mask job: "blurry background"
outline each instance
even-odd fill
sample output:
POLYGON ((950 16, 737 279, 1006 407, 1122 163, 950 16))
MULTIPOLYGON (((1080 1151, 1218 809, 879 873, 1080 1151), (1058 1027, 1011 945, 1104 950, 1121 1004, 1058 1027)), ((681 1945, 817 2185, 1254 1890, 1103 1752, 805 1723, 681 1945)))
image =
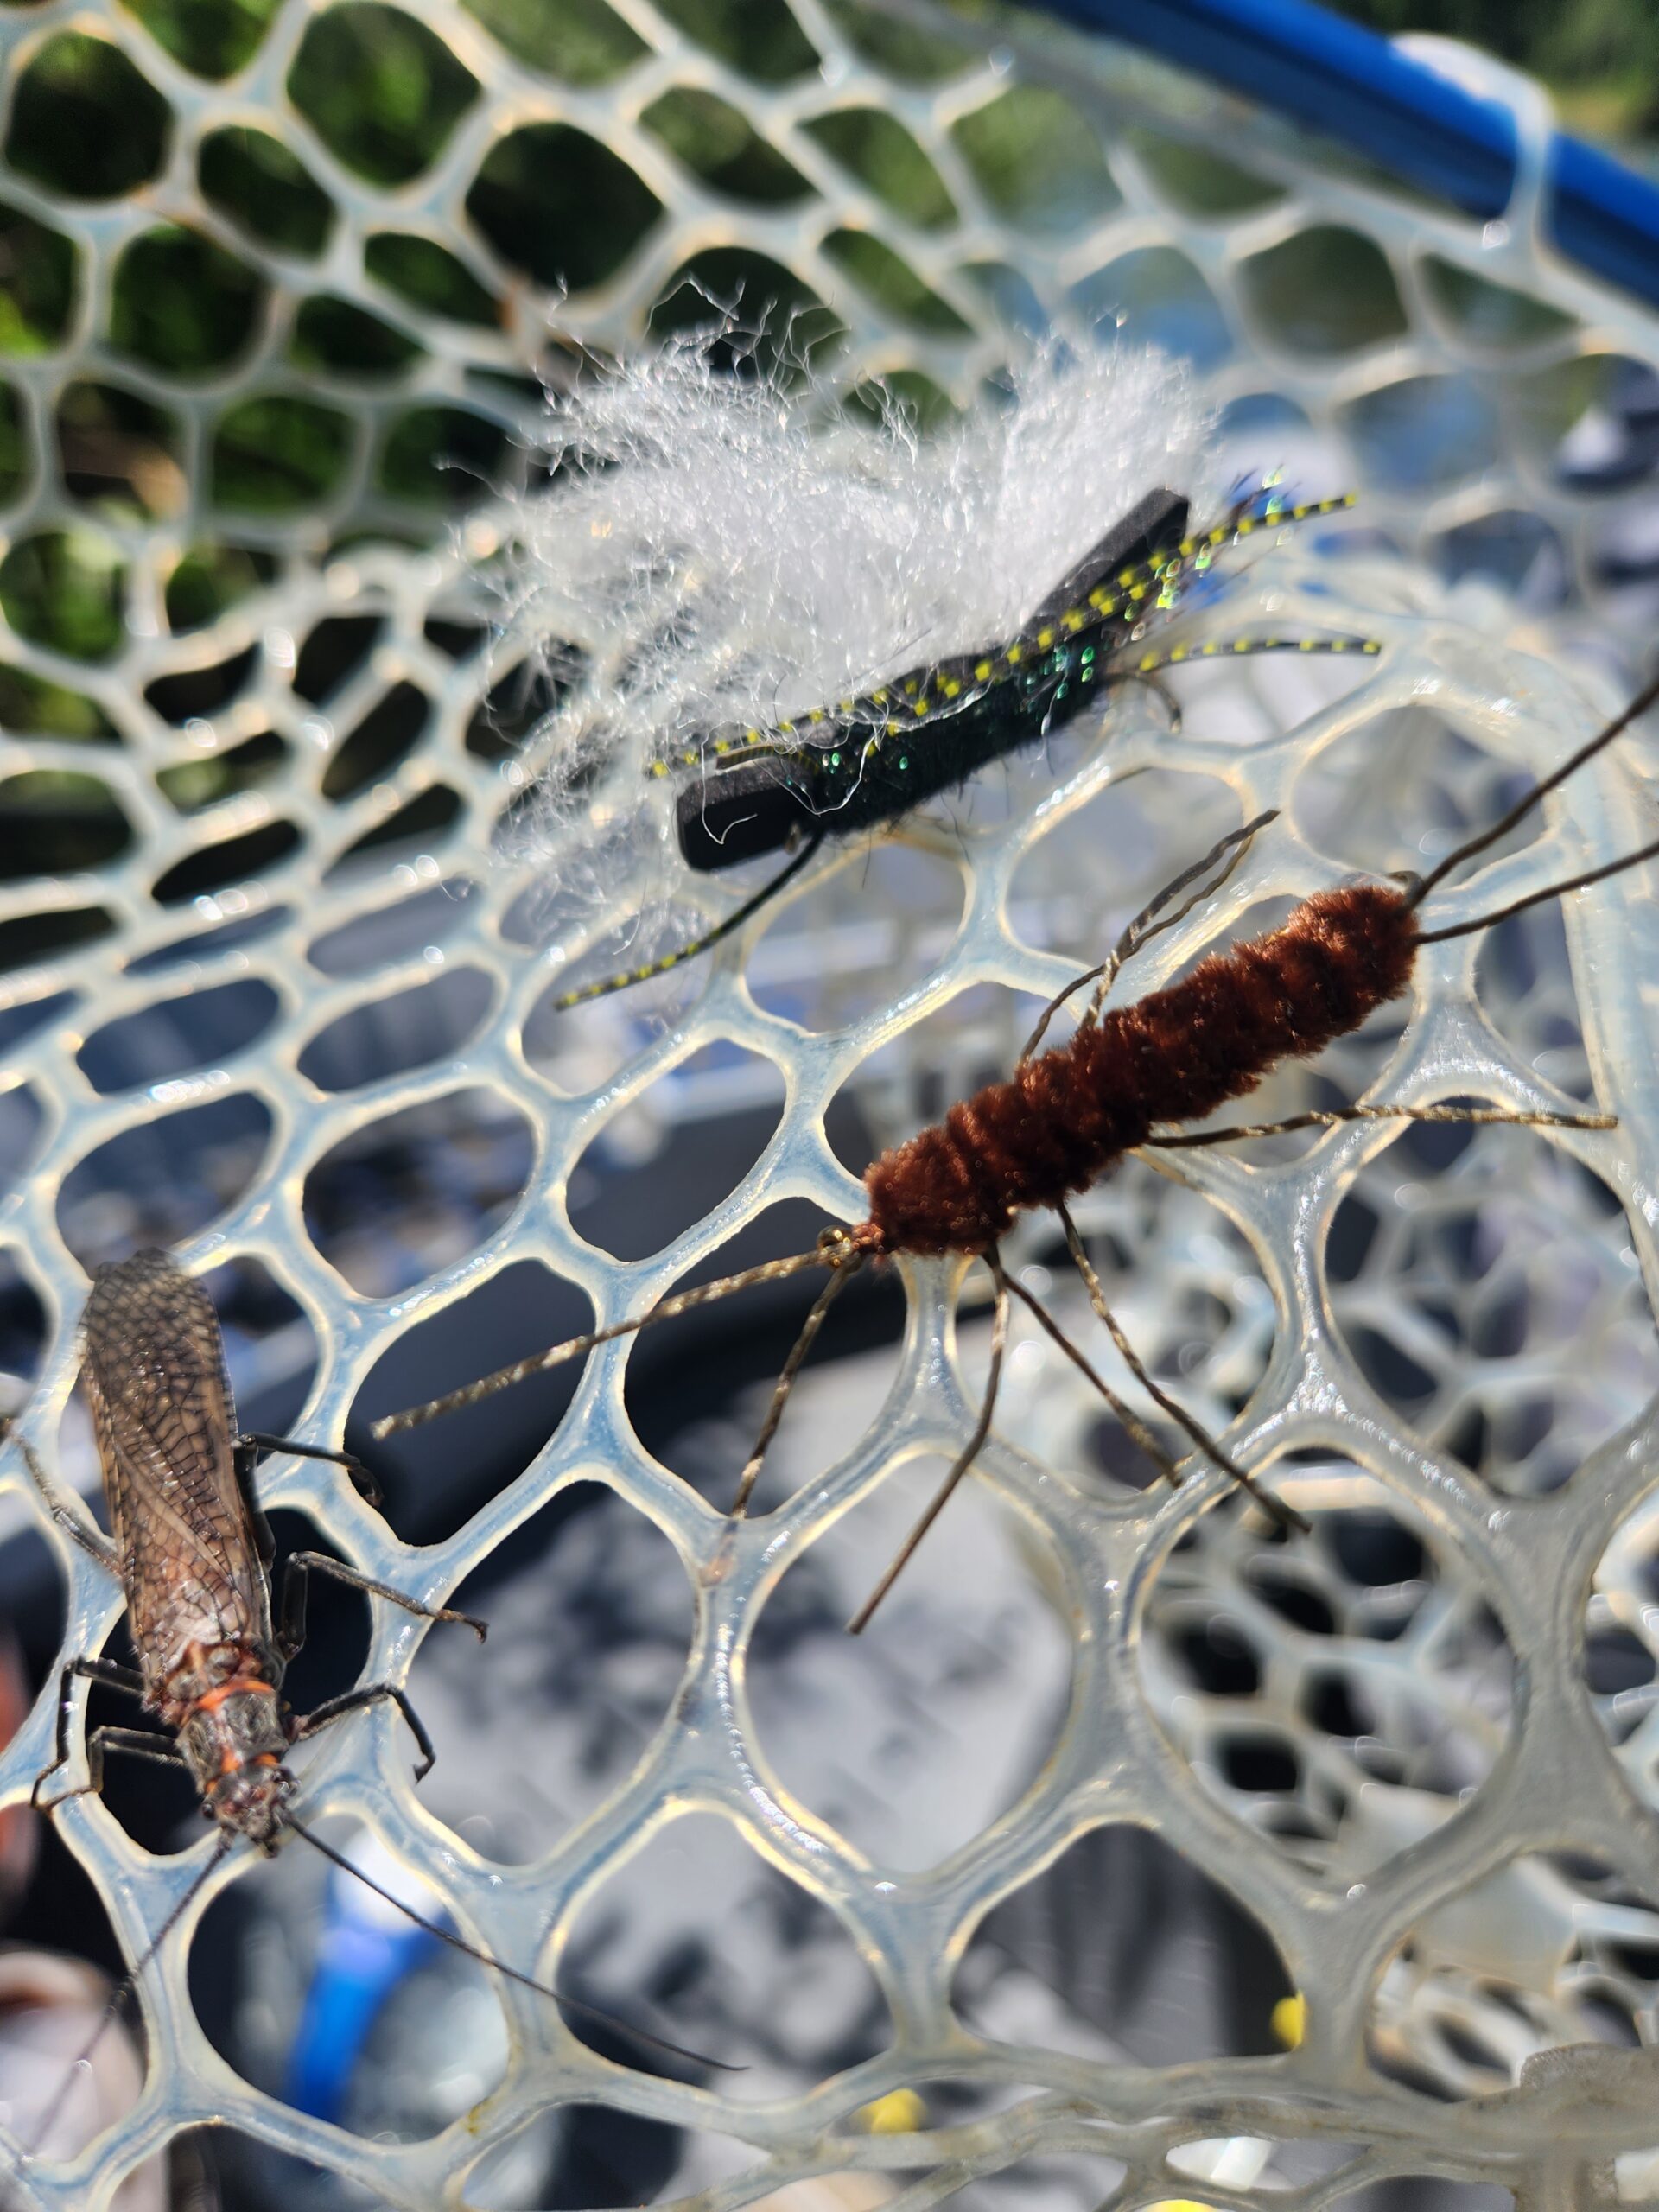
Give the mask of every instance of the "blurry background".
MULTIPOLYGON (((1314 493, 1358 486, 1353 525, 1288 550, 1241 585, 1236 626, 1324 604, 1388 641, 1381 691, 1332 743, 1354 677, 1263 664, 1183 691, 1189 731, 1242 755, 1291 728, 1309 733, 1297 830, 1351 866, 1442 844, 1519 789, 1480 725, 1503 650, 1577 668, 1616 692, 1638 671, 1655 607, 1659 419, 1651 317, 1516 235, 1395 195, 1272 118, 1033 16, 886 11, 859 0, 135 0, 0 10, 0 1369, 84 1492, 94 1462, 70 1395, 85 1270, 151 1242, 206 1266, 249 1427, 339 1437, 374 1460, 386 1523, 285 1465, 272 1473, 277 1532, 401 1580, 399 1547, 448 1546, 488 1649, 440 1636, 410 1679, 440 1761, 421 1806, 482 1860, 541 1870, 655 1758, 695 1630, 676 1477, 721 1509, 810 1291, 756 1294, 640 1343, 613 1482, 557 1426, 573 1373, 372 1451, 372 1417, 584 1325, 582 1270, 683 1249, 705 1273, 810 1242, 829 1198, 745 1179, 820 1037, 854 1039, 824 1128, 855 1170, 880 1144, 1006 1064, 1030 1022, 983 907, 962 925, 969 881, 1010 861, 1008 914, 1030 990, 1123 917, 1239 811, 1225 764, 1161 744, 1154 705, 1126 706, 1122 756, 1144 772, 1099 773, 1091 733, 986 782, 905 845, 874 845, 759 936, 746 975, 758 1017, 696 1006, 702 971, 570 1019, 546 1012, 563 962, 535 887, 510 878, 493 836, 550 692, 492 639, 499 499, 534 488, 542 377, 707 319, 710 300, 797 315, 853 411, 880 383, 925 428, 948 418, 1027 332, 1064 321, 1185 355, 1240 469, 1284 467, 1314 493), (684 1241, 734 1190, 756 1217, 695 1255, 684 1241), (1411 702, 1414 671, 1470 671, 1456 712, 1411 702)), ((1112 2133, 1033 2102, 1117 2060, 1151 2069, 1281 2051, 1298 2032, 1284 1926, 1217 1876, 1275 1854, 1337 1895, 1507 1773, 1520 1633, 1457 1541, 1400 1505, 1355 1435, 1302 1451, 1317 1540, 1292 1559, 1230 1507, 1171 1549, 1132 1657, 1148 1729, 1114 1753, 1139 1771, 1169 1761, 1232 1840, 1128 1818, 1060 1817, 1087 1639, 1054 1531, 1101 1522, 1123 1556, 1147 1480, 1042 1345, 1021 1337, 1001 1427, 1066 1490, 973 1485, 859 1646, 840 1625, 940 1467, 950 1427, 804 1552, 756 1622, 747 1663, 753 1725, 793 1803, 901 1881, 963 1852, 955 2002, 975 2037, 1027 2056, 939 2060, 882 2124, 958 2132, 959 2202, 1084 2212, 1124 2171, 1112 2133), (1018 1804, 1027 1857, 982 1844, 1018 1804)), ((1516 1132, 1421 1134, 1347 1158, 1325 1255, 1333 1309, 1376 1420, 1511 1498, 1547 1499, 1659 1382, 1650 1252, 1583 1163, 1516 1132)), ((126 2201, 429 2204, 476 2153, 465 2116, 510 2063, 489 1980, 295 1848, 213 1906, 168 1987, 250 2089, 172 2080, 185 2134, 126 2201)), ((751 2070, 712 2086, 738 2104, 794 2098, 879 2055, 893 2035, 872 1964, 899 1926, 864 1925, 705 1809, 660 1830, 567 1920, 565 1986, 751 2070)), ((1538 2051, 1655 2037, 1659 1913, 1629 1865, 1528 1850, 1402 1943, 1358 2026, 1380 2077, 1455 2107, 1502 2092, 1538 2051)), ((47 1681, 108 1627, 108 1590, 83 1576, 68 1605, 14 1456, 0 1595, 14 1635, 1 1866, 13 1942, 119 1967, 101 1899, 200 1833, 188 1793, 112 1763, 106 1824, 85 1804, 48 1826, 15 1808, 48 1754, 47 1681)), ((1268 1370, 1284 1281, 1237 1225, 1243 1202, 1135 1171, 1096 1195, 1086 1220, 1142 1353, 1208 1420, 1224 1422, 1268 1370)), ((617 2107, 608 2077, 531 2084, 464 2186, 490 2207, 598 2207, 684 2196, 788 2137, 721 2128, 719 2107, 617 2107)), ((1193 2120, 1170 2167, 1141 2171, 1122 2202, 1320 2181, 1306 2202, 1484 2212, 1507 2200, 1502 2157, 1400 2103, 1370 2164, 1293 2084, 1281 2139, 1193 2120)), ((1642 10, 1349 10, 1390 29, 1471 37, 1640 160, 1659 102, 1659 35, 1642 10)), ((1472 1047, 1584 1096, 1634 1049, 1616 1007, 1580 1006, 1553 912, 1482 951, 1472 1047)), ((866 1283, 838 1309, 770 1467, 761 1503, 824 1494, 830 1455, 879 1421, 901 1353, 898 1282, 866 1283)), ((1651 1516, 1610 1530, 1579 1666, 1632 1784, 1652 1804, 1656 1605, 1651 1516)), ((405 1806, 408 1746, 366 1731, 311 1770, 340 1799, 335 1830, 428 1911, 477 1878, 405 1806), (395 1857, 354 1817, 379 1792, 395 1857)), ((315 1592, 297 1709, 347 1686, 369 1654, 366 1608, 315 1592)), ((22 2049, 85 1990, 0 1989, 22 2049)), ((1387 1026, 1274 1110, 1373 1078, 1387 1026)), ((683 894, 659 868, 617 887, 614 923, 683 894)), ((896 2184, 866 2171, 789 2205, 883 2202, 896 2184)), ((877 2068, 798 2140, 893 2084, 877 2068)))

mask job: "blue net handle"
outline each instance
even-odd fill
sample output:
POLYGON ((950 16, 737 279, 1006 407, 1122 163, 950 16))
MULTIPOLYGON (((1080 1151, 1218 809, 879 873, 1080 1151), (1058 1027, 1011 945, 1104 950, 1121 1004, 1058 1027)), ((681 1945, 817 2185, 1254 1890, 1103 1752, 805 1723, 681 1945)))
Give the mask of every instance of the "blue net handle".
MULTIPOLYGON (((1485 220, 1503 217, 1516 193, 1522 156, 1517 118, 1506 105, 1456 85, 1377 34, 1335 16, 1307 0, 1024 0, 1059 17, 1141 48, 1234 89, 1376 162, 1397 176, 1485 220)), ((1544 168, 1542 213, 1544 235, 1560 252, 1587 272, 1659 306, 1659 187, 1607 155, 1568 135, 1552 132, 1544 168)))

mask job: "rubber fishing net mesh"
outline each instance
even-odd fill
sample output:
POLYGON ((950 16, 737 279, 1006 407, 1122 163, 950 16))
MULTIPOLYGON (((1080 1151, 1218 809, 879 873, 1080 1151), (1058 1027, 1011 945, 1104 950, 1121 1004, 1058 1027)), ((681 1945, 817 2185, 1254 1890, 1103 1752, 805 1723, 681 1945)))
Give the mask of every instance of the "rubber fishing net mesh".
MULTIPOLYGON (((824 1135, 849 1099, 877 1144, 1007 1067, 1034 1008, 1177 868, 1268 806, 1282 810, 1225 886, 1132 966, 1121 992, 1357 867, 1389 868, 1447 849, 1599 723, 1638 671, 1622 645, 1651 615, 1652 322, 1540 245, 1531 197, 1544 118, 1525 86, 1522 188, 1505 223, 1411 203, 1223 94, 1116 51, 1020 26, 1014 50, 846 5, 9 10, 5 40, 2 808, 11 1185, 4 1202, 24 1428, 91 1488, 74 1371, 85 1267, 153 1240, 254 1284, 264 1322, 232 1332, 245 1401, 274 1325, 310 1331, 315 1373, 289 1426, 336 1441, 371 1370, 416 1328, 404 1397, 489 1364, 496 1346, 443 1346, 468 1296, 510 1266, 538 1263, 602 1319, 639 1310, 778 1199, 856 1218, 858 1189, 824 1135), (495 849, 533 704, 481 641, 499 487, 548 334, 624 352, 710 300, 828 305, 849 391, 873 373, 925 413, 1053 314, 1123 327, 1192 360, 1245 459, 1288 454, 1313 492, 1358 488, 1351 529, 1287 542, 1198 624, 1354 630, 1381 641, 1363 669, 1255 662, 1183 679, 1180 729, 1149 691, 905 827, 896 840, 829 850, 669 1001, 551 1016, 567 958, 668 898, 692 916, 685 880, 660 852, 618 877, 601 927, 556 943, 495 849), (620 1262, 570 1224, 595 1166, 688 1144, 687 1100, 783 1098, 736 1188, 659 1249, 620 1262)), ((703 1495, 638 1440, 625 1344, 595 1359, 545 1448, 452 1535, 405 1546, 329 1469, 271 1462, 269 1502, 304 1509, 327 1543, 388 1582, 431 1596, 561 1491, 613 1493, 596 1577, 632 1557, 630 1530, 660 1531, 696 1593, 683 1674, 632 1770, 577 1824, 493 1864, 418 1797, 384 1708, 322 1740, 304 1769, 311 1816, 356 1816, 476 1942, 543 1975, 571 1970, 566 1939, 608 1887, 654 1866, 695 1815, 874 1980, 859 2063, 705 2075, 701 2087, 590 2051, 531 1990, 493 1985, 511 2033, 500 2083, 426 2139, 342 2129, 251 2086, 209 2046, 192 2009, 186 1954, 225 1886, 274 1878, 233 1856, 145 1974, 143 2099, 75 2164, 16 2168, 18 2202, 78 2209, 108 2201, 173 2133, 208 2120, 412 2208, 498 2197, 511 2145, 550 2105, 648 2119, 721 2149, 668 2192, 754 2202, 795 2177, 862 2174, 840 2201, 1344 2203, 1378 2177, 1494 2184, 1529 2208, 1637 2201, 1659 2189, 1652 2072, 1628 2047, 1659 2040, 1659 1504, 1654 1499, 1654 909, 1644 874, 1421 961, 1408 1020, 1379 1023, 1263 1096, 1262 1117, 1366 1095, 1619 1117, 1607 1134, 1349 1127, 1132 1164, 1079 1207, 1109 1295, 1142 1357, 1313 1524, 1288 1540, 1191 1466, 1179 1495, 1154 1484, 1063 1355, 1018 1323, 993 1442, 866 1644, 982 1651, 972 1611, 1017 1586, 1066 1646, 1052 1727, 993 1744, 988 1676, 962 1713, 957 1779, 1006 1770, 1000 1814, 924 1868, 863 1848, 780 1777, 810 1770, 815 1694, 769 1704, 763 1738, 745 1667, 752 1631, 839 1546, 849 1605, 971 1424, 985 1363, 985 1283, 944 1267, 906 1268, 910 1322, 861 1399, 832 1364, 814 1407, 815 1459, 735 1529, 723 1519, 741 1422, 703 1495), (1195 2048, 1151 2055, 1089 2026, 1093 1930, 1134 1918, 1148 1835, 1273 1949, 1284 2047, 1195 2048), (887 2133, 856 2116, 889 2092, 921 2101, 887 2133)), ((1634 735, 1512 840, 1446 916, 1482 911, 1650 835, 1650 741, 1634 735)), ((203 1862, 144 1853, 87 1796, 55 1817, 135 1956, 203 1862)), ((1052 1222, 1027 1223, 1007 1255, 1116 1382, 1140 1399, 1077 1296, 1052 1222)), ((54 1536, 69 1586, 65 1652, 97 1649, 119 1611, 111 1579, 54 1536)), ((602 1958, 590 1993, 698 2042, 696 2009, 602 1958)), ((51 1757, 50 1694, 3 1761, 11 1802, 51 1757)), ((378 1607, 368 1675, 405 1679, 423 1636, 378 1607)), ((553 1754, 508 1698, 502 1745, 528 1790, 553 1754)), ((712 2055, 751 2056, 784 1993, 756 1978, 748 2038, 712 2055)), ((680 1897, 705 1952, 743 1933, 680 1897)), ((14 1449, 4 1478, 18 1521, 39 1510, 14 1449)), ((578 808, 557 833, 578 853, 597 835, 578 808)))

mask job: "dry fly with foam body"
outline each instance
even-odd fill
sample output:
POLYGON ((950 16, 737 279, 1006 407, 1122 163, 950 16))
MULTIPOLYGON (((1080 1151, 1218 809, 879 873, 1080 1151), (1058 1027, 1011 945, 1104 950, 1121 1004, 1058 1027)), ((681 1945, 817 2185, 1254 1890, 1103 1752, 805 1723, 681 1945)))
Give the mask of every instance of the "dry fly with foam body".
POLYGON ((832 394, 809 379, 802 391, 716 372, 705 360, 706 332, 656 358, 609 369, 556 402, 550 439, 560 464, 552 486, 512 516, 504 653, 541 655, 572 687, 511 773, 521 781, 511 836, 561 897, 582 893, 584 869, 607 899, 652 842, 674 842, 694 881, 762 854, 794 849, 783 872, 668 952, 555 998, 555 1011, 667 972, 728 938, 785 890, 823 841, 881 829, 1069 722, 1113 686, 1192 659, 1268 652, 1375 653, 1370 639, 1268 632, 1140 651, 1148 629, 1203 601, 1226 550, 1349 505, 1347 497, 1299 504, 1272 486, 1226 491, 1203 459, 1210 425, 1185 372, 1154 352, 1121 346, 1077 353, 1051 345, 1009 375, 1002 406, 982 400, 953 431, 924 441, 894 416, 873 428, 826 427, 832 394), (564 661, 551 639, 572 639, 582 655, 564 661))

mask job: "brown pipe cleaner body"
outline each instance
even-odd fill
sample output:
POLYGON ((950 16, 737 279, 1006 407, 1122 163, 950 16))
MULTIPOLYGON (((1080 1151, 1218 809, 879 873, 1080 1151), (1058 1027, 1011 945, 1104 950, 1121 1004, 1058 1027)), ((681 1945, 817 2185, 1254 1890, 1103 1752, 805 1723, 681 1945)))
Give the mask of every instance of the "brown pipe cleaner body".
POLYGON ((952 1107, 944 1120, 887 1152, 866 1172, 870 1218, 850 1236, 852 1243, 874 1255, 985 1253, 1005 1235, 1017 1212, 1052 1205, 1085 1188, 1161 1124, 1196 1122, 1252 1090, 1281 1059, 1312 1057, 1408 987, 1419 941, 1416 920, 1403 891, 1381 884, 1357 884, 1318 894, 1300 903, 1280 929, 1207 957, 1183 981, 1081 1027, 1068 1043, 1026 1063, 1011 1080, 993 1084, 952 1107))

